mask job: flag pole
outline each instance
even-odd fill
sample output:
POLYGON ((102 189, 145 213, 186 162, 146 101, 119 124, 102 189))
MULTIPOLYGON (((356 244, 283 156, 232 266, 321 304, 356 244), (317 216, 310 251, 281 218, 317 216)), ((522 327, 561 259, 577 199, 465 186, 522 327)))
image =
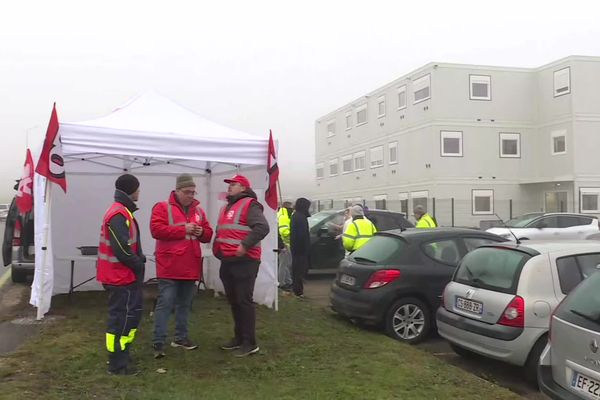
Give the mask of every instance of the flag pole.
POLYGON ((50 214, 51 210, 50 206, 51 188, 47 178, 45 180, 44 211, 44 215, 45 221, 43 226, 44 232, 43 231, 42 252, 42 261, 40 270, 39 287, 38 295, 40 296, 37 302, 37 320, 42 320, 44 316, 46 306, 44 303, 44 291, 46 270, 49 226, 51 220, 51 216, 50 214))

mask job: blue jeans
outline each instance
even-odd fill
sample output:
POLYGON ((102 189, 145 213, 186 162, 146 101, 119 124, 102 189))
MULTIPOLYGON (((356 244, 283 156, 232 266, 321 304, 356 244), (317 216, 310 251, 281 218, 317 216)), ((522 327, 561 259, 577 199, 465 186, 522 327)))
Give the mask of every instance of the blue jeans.
POLYGON ((153 344, 164 344, 167 336, 168 321, 172 311, 175 310, 175 340, 182 340, 188 338, 188 318, 195 289, 195 281, 187 280, 158 279, 159 294, 154 316, 154 333, 153 344))

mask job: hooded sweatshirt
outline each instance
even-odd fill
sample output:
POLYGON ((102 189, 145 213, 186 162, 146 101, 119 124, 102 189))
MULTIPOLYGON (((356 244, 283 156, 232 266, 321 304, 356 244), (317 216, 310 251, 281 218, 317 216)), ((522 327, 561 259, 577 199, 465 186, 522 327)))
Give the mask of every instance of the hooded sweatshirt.
POLYGON ((307 219, 310 215, 309 210, 311 204, 309 200, 305 198, 299 198, 296 202, 295 210, 291 218, 290 248, 293 255, 300 256, 308 256, 310 251, 310 239, 309 228, 307 219))

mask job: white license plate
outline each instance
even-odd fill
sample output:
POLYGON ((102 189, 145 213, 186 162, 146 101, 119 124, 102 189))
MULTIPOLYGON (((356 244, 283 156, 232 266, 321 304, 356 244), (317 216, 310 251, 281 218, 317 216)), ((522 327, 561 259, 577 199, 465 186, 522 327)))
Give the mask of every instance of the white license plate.
POLYGON ((456 297, 456 302, 455 304, 458 309, 469 312, 477 314, 482 314, 483 312, 483 305, 482 303, 470 300, 460 297, 456 297))
POLYGON ((342 274, 340 278, 340 282, 346 285, 353 286, 354 286, 356 281, 355 277, 344 274, 342 274))
POLYGON ((587 395, 587 396, 595 399, 600 398, 600 382, 599 382, 584 375, 574 371, 572 377, 571 383, 571 387, 578 391, 587 395))

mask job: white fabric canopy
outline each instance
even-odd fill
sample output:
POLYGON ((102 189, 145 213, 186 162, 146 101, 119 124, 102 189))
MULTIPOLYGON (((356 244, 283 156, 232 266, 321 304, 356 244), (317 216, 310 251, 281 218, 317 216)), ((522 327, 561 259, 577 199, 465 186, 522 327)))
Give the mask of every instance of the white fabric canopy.
MULTIPOLYGON (((277 243, 277 228, 275 212, 264 204, 264 192, 268 184, 267 167, 268 136, 262 137, 221 126, 202 117, 155 93, 148 93, 138 97, 104 117, 89 121, 74 123, 60 123, 59 133, 62 141, 68 187, 66 196, 56 185, 50 185, 49 207, 44 208, 45 178, 37 175, 34 180, 36 265, 30 304, 37 306, 40 319, 49 309, 52 294, 69 292, 70 262, 75 261, 74 285, 95 276, 95 258, 78 257, 78 246, 98 246, 101 218, 112 201, 115 179, 124 172, 135 174, 141 182, 137 216, 139 222, 144 253, 151 256, 154 252, 154 240, 150 237, 149 224, 151 209, 156 202, 166 200, 174 188, 176 175, 184 172, 192 174, 196 182, 199 199, 214 229, 219 209, 224 204, 223 195, 227 185, 222 180, 238 172, 249 178, 260 202, 265 205, 265 214, 272 231, 262 242, 263 255, 254 293, 255 302, 271 307, 277 303, 277 267, 274 253, 277 243), (48 234, 46 257, 43 257, 44 233, 47 228, 48 234)), ((218 274, 219 262, 212 256, 209 245, 203 245, 204 265, 204 279, 206 286, 219 292, 223 291, 218 274)), ((100 284, 93 279, 77 290, 101 290, 100 284)), ((155 266, 152 260, 146 264, 146 280, 155 276, 155 266)))

